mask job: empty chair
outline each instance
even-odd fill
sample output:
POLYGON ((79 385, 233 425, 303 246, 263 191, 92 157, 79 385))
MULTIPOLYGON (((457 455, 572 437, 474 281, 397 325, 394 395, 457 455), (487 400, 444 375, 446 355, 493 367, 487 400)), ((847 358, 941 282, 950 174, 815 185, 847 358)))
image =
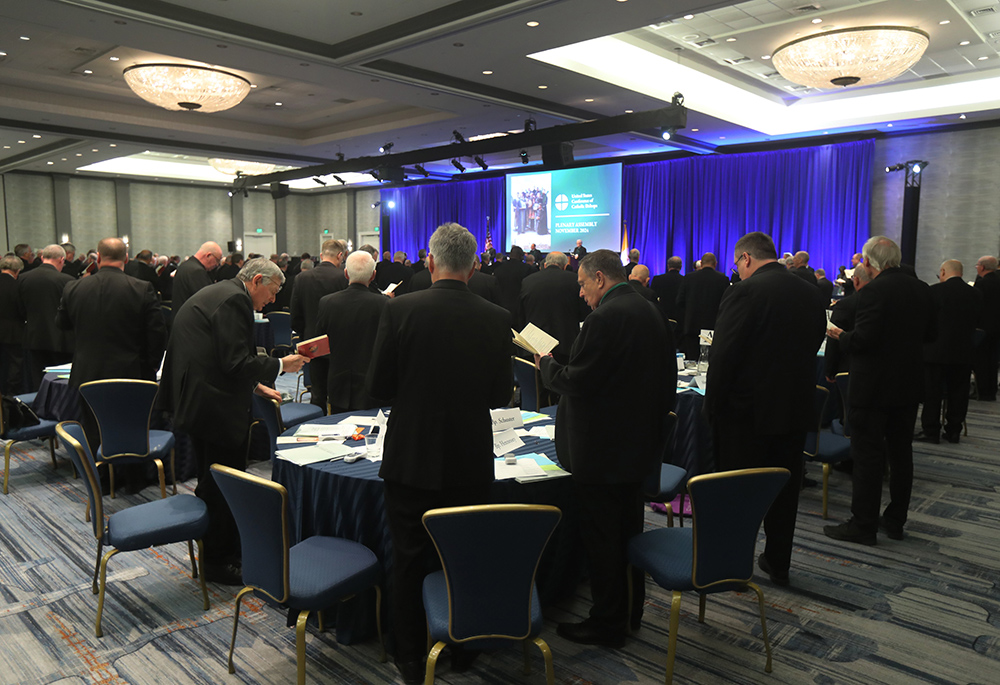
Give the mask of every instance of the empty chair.
MULTIPOLYGON (((0 437, 4 442, 4 456, 5 464, 4 468, 3 493, 8 495, 8 487, 10 467, 10 456, 14 443, 41 438, 48 440, 53 467, 57 467, 54 452, 55 431, 57 422, 40 418, 37 425, 15 428, 5 425, 4 411, 0 411, 0 437)), ((13 396, 25 404, 30 406, 34 399, 35 393, 13 396)), ((2 405, 3 397, 0 393, 0 405, 2 405)))
MULTIPOLYGON (((236 596, 232 639, 228 660, 229 673, 234 673, 233 654, 239 622, 241 599, 250 592, 298 612, 296 623, 297 683, 305 684, 305 628, 310 611, 321 611, 372 587, 376 588, 376 614, 379 639, 382 644, 380 567, 374 552, 359 543, 335 537, 313 536, 291 547, 288 526, 288 498, 286 489, 279 484, 218 464, 212 464, 212 473, 236 520, 242 544, 242 570, 245 586, 236 596)), ((380 661, 385 661, 384 644, 380 661)))
POLYGON ((83 383, 79 390, 96 417, 100 432, 100 445, 96 457, 97 465, 107 464, 109 468, 110 488, 112 499, 115 495, 113 465, 141 463, 151 459, 157 468, 161 497, 166 497, 163 459, 169 456, 174 495, 176 494, 175 441, 172 431, 149 429, 158 386, 154 381, 131 379, 111 379, 83 383))
POLYGON ((323 410, 319 407, 306 403, 290 403, 281 404, 274 400, 263 397, 254 393, 252 400, 252 413, 254 418, 262 421, 267 429, 271 445, 271 457, 273 458, 277 442, 277 437, 290 428, 323 416, 323 410))
MULTIPOLYGON (((668 527, 673 527, 673 500, 680 496, 678 516, 681 527, 683 527, 683 517, 687 471, 680 467, 666 463, 661 463, 656 471, 650 474, 642 484, 642 492, 646 501, 660 503, 665 507, 668 518, 668 527)), ((677 422, 677 415, 673 412, 669 412, 665 432, 665 446, 670 445, 677 422)))
POLYGON ((202 538, 210 523, 205 503, 195 496, 184 494, 134 506, 111 515, 105 524, 101 485, 96 473, 96 463, 90 451, 82 426, 76 422, 61 422, 56 429, 86 487, 93 531, 97 540, 97 558, 92 591, 99 596, 94 635, 103 637, 101 621, 105 596, 107 563, 115 554, 178 542, 187 541, 192 568, 192 578, 199 578, 204 610, 208 610, 210 605, 203 574, 199 576, 192 543, 197 542, 199 559, 202 555, 202 538), (111 548, 102 556, 103 547, 111 548))
POLYGON ((514 369, 514 376, 521 390, 520 409, 528 411, 538 411, 541 405, 540 394, 541 385, 538 372, 533 363, 518 357, 512 357, 514 369))
POLYGON ((306 394, 312 394, 311 387, 312 389, 310 364, 306 364, 302 367, 301 371, 296 380, 296 391, 295 400, 300 403, 306 394), (302 387, 301 391, 299 390, 300 382, 302 387))
POLYGON ((271 311, 266 316, 271 325, 274 336, 274 346, 270 352, 271 356, 279 356, 279 353, 284 354, 292 353, 293 349, 291 318, 291 313, 283 311, 271 311))
POLYGON ((423 594, 431 648, 427 658, 425 684, 433 684, 437 659, 446 645, 458 645, 477 650, 496 649, 518 641, 523 643, 525 675, 529 673, 529 644, 534 643, 541 650, 545 663, 547 684, 552 685, 554 681, 551 650, 539 635, 543 626, 535 576, 540 557, 561 517, 561 511, 551 505, 497 504, 434 509, 425 513, 422 520, 439 554, 443 568, 424 579, 423 594), (471 539, 489 540, 488 546, 469 548, 471 539))
MULTIPOLYGON (((814 403, 814 420, 815 432, 808 432, 803 450, 803 455, 806 460, 823 463, 822 496, 822 517, 826 520, 828 513, 828 482, 832 464, 850 459, 850 439, 846 436, 823 430, 821 424, 824 409, 829 397, 829 392, 825 387, 817 385, 815 390, 814 403)), ((845 412, 844 431, 849 431, 845 412)))
POLYGON ((763 593, 752 580, 757 536, 764 515, 790 476, 788 469, 760 468, 701 475, 691 478, 688 485, 692 509, 692 526, 688 528, 663 528, 645 532, 632 538, 628 546, 628 563, 647 572, 658 585, 672 592, 666 671, 666 685, 672 682, 682 591, 692 590, 700 595, 699 622, 703 622, 706 596, 715 592, 752 590, 757 594, 766 656, 765 672, 771 672, 771 653, 767 632, 763 593))

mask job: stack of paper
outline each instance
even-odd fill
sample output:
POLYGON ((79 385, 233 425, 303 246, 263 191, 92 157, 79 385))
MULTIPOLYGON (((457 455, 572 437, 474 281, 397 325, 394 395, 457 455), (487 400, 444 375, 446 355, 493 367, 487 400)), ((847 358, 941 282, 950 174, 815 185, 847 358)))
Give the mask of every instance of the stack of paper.
POLYGON ((72 363, 66 363, 66 364, 50 366, 44 368, 44 373, 70 373, 72 367, 72 363))
POLYGON ((345 438, 349 437, 355 433, 356 427, 352 424, 346 424, 344 423, 334 424, 303 423, 295 431, 295 437, 336 437, 345 438))
MULTIPOLYGON (((301 466, 326 461, 330 461, 342 459, 346 456, 357 451, 340 443, 330 442, 293 449, 280 450, 276 452, 276 457, 301 466)), ((364 451, 363 445, 360 450, 364 451)))
POLYGON ((513 478, 519 482, 529 482, 538 480, 568 476, 569 472, 562 469, 544 455, 536 453, 522 456, 517 459, 517 465, 507 465, 503 459, 495 459, 495 479, 500 480, 513 478))

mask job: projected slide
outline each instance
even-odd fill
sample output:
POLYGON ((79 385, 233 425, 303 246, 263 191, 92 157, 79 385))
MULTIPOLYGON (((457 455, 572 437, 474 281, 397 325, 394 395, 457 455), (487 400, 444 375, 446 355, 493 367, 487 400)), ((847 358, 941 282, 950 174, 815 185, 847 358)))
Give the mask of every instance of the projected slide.
POLYGON ((543 252, 555 250, 569 252, 580 238, 588 250, 607 248, 618 252, 621 241, 621 200, 622 164, 613 164, 585 168, 507 175, 507 252, 515 244, 527 250, 532 243, 543 252))

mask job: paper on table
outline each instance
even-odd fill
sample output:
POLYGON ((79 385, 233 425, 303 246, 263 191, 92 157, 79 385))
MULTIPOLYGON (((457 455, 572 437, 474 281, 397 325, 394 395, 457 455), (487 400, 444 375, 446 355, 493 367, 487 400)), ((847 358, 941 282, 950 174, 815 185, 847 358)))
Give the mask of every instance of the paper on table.
POLYGON ((523 421, 520 409, 512 408, 514 409, 494 409, 490 411, 492 423, 492 431, 496 432, 508 429, 515 429, 523 426, 523 421))
POLYGON ((518 459, 519 464, 523 461, 533 461, 544 472, 540 475, 528 475, 515 477, 518 482, 529 482, 542 479, 561 477, 572 475, 561 468, 549 458, 541 454, 535 453, 530 454, 518 459))
POLYGON ((338 425, 350 425, 352 428, 352 433, 355 426, 373 426, 378 425, 378 420, 376 416, 362 416, 352 415, 340 421, 338 425))
POLYGON ((535 426, 529 429, 514 429, 515 434, 521 437, 527 437, 529 436, 541 439, 553 439, 554 425, 547 425, 545 426, 535 426))
POLYGON ((308 436, 320 436, 350 437, 355 431, 355 426, 343 423, 329 424, 307 423, 302 424, 295 430, 295 436, 301 437, 308 436))
POLYGON ((304 447, 292 450, 281 450, 276 453, 276 457, 301 466, 341 458, 356 451, 339 443, 324 443, 317 445, 304 447))
POLYGON ((531 353, 543 356, 549 354, 554 347, 558 345, 558 340, 530 322, 520 333, 512 329, 514 343, 531 353))
POLYGON ((501 456, 508 453, 524 445, 524 443, 515 433, 512 429, 499 432, 493 434, 494 448, 494 455, 501 456))
POLYGON ((531 459, 527 458, 518 459, 516 464, 512 465, 506 464, 503 458, 495 459, 495 479, 498 480, 526 478, 537 479, 546 477, 546 473, 538 463, 531 459))
POLYGON ((542 413, 523 410, 521 412, 522 423, 525 424, 541 420, 547 420, 551 418, 550 416, 542 413))

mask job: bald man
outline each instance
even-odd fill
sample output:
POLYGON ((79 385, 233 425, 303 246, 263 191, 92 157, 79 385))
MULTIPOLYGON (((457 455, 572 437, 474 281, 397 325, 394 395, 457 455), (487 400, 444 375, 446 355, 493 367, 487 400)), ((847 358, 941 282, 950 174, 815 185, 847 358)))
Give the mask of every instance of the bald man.
POLYGON ((729 279, 723 274, 716 270, 717 262, 716 256, 710 252, 706 252, 700 261, 701 266, 695 271, 684 276, 677 297, 676 307, 684 309, 683 331, 678 346, 689 360, 698 358, 700 347, 699 336, 702 329, 714 330, 718 311, 723 295, 729 286, 729 279))
POLYGON ((942 398, 948 403, 944 437, 949 443, 958 443, 968 407, 971 365, 973 352, 973 335, 981 317, 983 302, 983 294, 963 281, 963 266, 960 261, 952 259, 942 263, 939 272, 939 283, 931 286, 930 291, 937 316, 937 333, 934 340, 924 346, 925 377, 923 406, 921 417, 922 433, 916 439, 933 443, 939 443, 942 428, 941 419, 942 398))
POLYGON ((651 303, 656 304, 658 299, 656 293, 648 287, 650 276, 648 267, 642 264, 632 263, 633 268, 628 275, 629 284, 641 295, 651 303))
POLYGON ((209 241, 203 244, 195 254, 178 266, 173 277, 172 310, 175 315, 187 300, 199 290, 214 283, 210 272, 220 265, 222 258, 222 250, 217 243, 209 241))

